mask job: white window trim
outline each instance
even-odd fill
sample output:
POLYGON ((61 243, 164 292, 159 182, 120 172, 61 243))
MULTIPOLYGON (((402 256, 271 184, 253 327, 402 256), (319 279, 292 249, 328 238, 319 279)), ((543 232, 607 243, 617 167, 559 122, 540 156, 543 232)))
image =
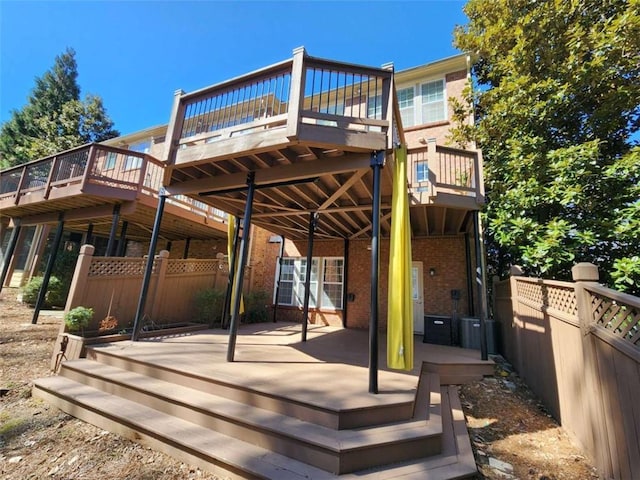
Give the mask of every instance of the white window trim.
MULTIPOLYGON (((313 257, 312 261, 316 261, 318 265, 317 281, 311 281, 311 294, 316 298, 316 305, 312 306, 310 302, 310 308, 322 311, 338 312, 344 310, 344 305, 340 308, 336 308, 332 306, 322 306, 322 296, 324 281, 324 274, 325 260, 342 260, 342 282, 340 282, 341 288, 341 300, 344 295, 344 272, 345 266, 344 261, 344 257, 336 256, 330 257, 313 257)), ((275 272, 274 286, 272 299, 273 303, 279 306, 292 307, 302 307, 302 301, 299 305, 296 301, 296 293, 300 285, 304 285, 304 278, 300 272, 299 277, 295 272, 300 270, 299 265, 302 260, 306 261, 306 257, 283 257, 283 260, 294 260, 294 273, 291 303, 277 303, 278 299, 276 295, 276 290, 278 290, 278 280, 280 276, 281 264, 279 257, 277 260, 275 272)), ((327 284, 334 285, 338 284, 338 282, 328 282, 327 284)), ((288 283, 292 281, 284 280, 288 283)))
POLYGON ((444 77, 423 78, 419 82, 411 84, 404 84, 398 85, 397 89, 398 91, 410 88, 412 88, 414 93, 413 102, 413 113, 414 123, 411 125, 402 125, 406 128, 409 128, 449 121, 447 87, 446 78, 444 77), (422 98, 422 86, 437 81, 442 82, 443 88, 444 116, 443 120, 437 120, 428 122, 424 122, 422 116, 423 99, 422 98))

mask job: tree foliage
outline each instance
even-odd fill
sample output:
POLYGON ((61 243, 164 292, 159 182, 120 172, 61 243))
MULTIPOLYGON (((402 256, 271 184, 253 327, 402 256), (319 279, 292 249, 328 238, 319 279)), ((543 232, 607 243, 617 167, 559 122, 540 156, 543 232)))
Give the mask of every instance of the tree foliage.
POLYGON ((470 22, 454 32, 457 48, 477 54, 474 72, 479 87, 476 92, 477 129, 472 133, 483 151, 488 202, 485 212, 489 258, 495 273, 504 275, 509 265, 520 264, 532 274, 563 279, 570 278, 570 267, 579 260, 598 264, 604 282, 636 293, 640 290, 640 148, 637 143, 640 120, 640 7, 639 0, 470 0, 464 8, 470 22))
POLYGON ((97 142, 119 135, 113 128, 113 123, 107 114, 100 97, 88 94, 82 101, 80 97, 80 89, 77 82, 78 73, 74 50, 68 48, 64 53, 56 57, 54 66, 41 77, 36 78, 34 87, 28 98, 27 103, 21 110, 13 111, 11 118, 0 128, 0 167, 4 168, 16 165, 90 142, 97 142))

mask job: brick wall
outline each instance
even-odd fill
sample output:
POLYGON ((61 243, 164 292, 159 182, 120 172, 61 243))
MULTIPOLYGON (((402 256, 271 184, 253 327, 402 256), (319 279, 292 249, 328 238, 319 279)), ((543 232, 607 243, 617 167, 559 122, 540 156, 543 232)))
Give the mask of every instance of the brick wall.
MULTIPOLYGON (((453 309, 450 290, 455 289, 461 290, 461 297, 458 303, 458 314, 462 316, 469 315, 468 306, 467 273, 464 236, 451 236, 414 239, 412 246, 413 260, 423 262, 424 309, 426 314, 450 315, 453 309), (432 278, 429 274, 430 267, 435 269, 435 274, 432 278)), ((349 256, 347 293, 354 294, 354 300, 347 303, 347 326, 351 328, 368 328, 370 316, 371 251, 366 248, 371 244, 369 240, 352 240, 349 244, 349 256)), ((252 256, 253 288, 262 288, 273 296, 277 257, 279 253, 280 244, 271 244, 267 241, 272 234, 263 229, 254 228, 252 256)), ((379 300, 380 327, 386 330, 389 247, 388 238, 381 241, 379 284, 380 288, 379 300)), ((340 240, 314 240, 313 257, 344 256, 344 241, 340 240)), ((330 312, 311 309, 310 316, 313 323, 342 325, 342 312, 330 312)), ((306 257, 307 241, 295 241, 288 239, 285 245, 285 257, 306 257)), ((278 311, 278 319, 301 322, 302 318, 301 308, 279 306, 278 311)))
MULTIPOLYGON (((188 258, 205 259, 211 259, 216 258, 217 254, 221 252, 226 255, 226 240, 213 239, 205 240, 192 240, 189 245, 188 258)), ((126 257, 141 257, 148 254, 149 242, 127 241, 126 257)), ((175 259, 180 259, 183 257, 186 240, 171 241, 170 258, 175 259)), ((156 254, 162 250, 166 250, 168 245, 167 242, 159 241, 156 250, 156 254)))

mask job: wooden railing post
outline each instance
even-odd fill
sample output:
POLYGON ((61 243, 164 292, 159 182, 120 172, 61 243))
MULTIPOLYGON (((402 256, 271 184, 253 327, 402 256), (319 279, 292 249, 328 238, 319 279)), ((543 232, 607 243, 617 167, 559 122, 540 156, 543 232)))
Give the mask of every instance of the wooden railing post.
POLYGON ((45 188, 44 197, 44 199, 48 199, 50 192, 52 187, 51 184, 54 180, 54 176, 56 171, 58 167, 58 156, 56 155, 53 159, 51 165, 45 188))
POLYGON ((161 250, 157 256, 157 266, 155 292, 151 299, 152 306, 151 313, 151 317, 154 321, 159 319, 159 316, 163 314, 161 308, 163 304, 161 300, 164 296, 164 288, 165 288, 168 263, 170 252, 166 250, 161 250))
POLYGON ((174 100, 170 120, 165 139, 165 146, 162 160, 168 164, 174 163, 175 157, 175 152, 177 147, 177 143, 180 137, 183 124, 185 107, 180 98, 186 93, 183 90, 179 89, 174 92, 174 100))
POLYGON ((476 162, 475 169, 476 193, 476 202, 479 204, 484 204, 485 202, 484 176, 483 171, 483 159, 482 150, 476 150, 475 161, 476 162))
MULTIPOLYGON (((65 307, 65 313, 74 308, 82 305, 85 296, 85 292, 88 285, 88 276, 95 249, 93 245, 86 244, 81 247, 71 284, 65 307)), ((62 334, 65 330, 64 322, 62 322, 60 331, 62 334)))
POLYGON ((25 181, 26 183, 27 173, 27 166, 22 167, 22 173, 19 181, 14 200, 14 204, 16 205, 19 203, 21 196, 20 198, 21 191, 24 187, 25 181))
POLYGON ((84 191, 85 186, 89 179, 90 173, 93 167, 94 161, 95 163, 96 151, 97 149, 95 144, 92 144, 89 149, 88 156, 86 164, 81 183, 81 191, 84 191))
POLYGON ((588 292, 585 289, 585 283, 596 283, 599 279, 599 274, 597 266, 586 262, 576 264, 572 268, 572 277, 576 284, 575 288, 578 316, 580 324, 580 328, 583 335, 588 335, 590 326, 593 322, 593 315, 591 309, 591 303, 588 292))
POLYGON ((437 187, 436 185, 440 176, 440 163, 438 158, 436 142, 436 138, 429 138, 427 142, 427 162, 429 173, 430 196, 437 196, 437 187))
POLYGON ((293 50, 293 57, 291 77, 291 84, 289 100, 286 136, 291 140, 297 138, 300 118, 300 111, 304 101, 305 87, 304 89, 305 79, 304 59, 306 55, 304 47, 299 47, 293 50))

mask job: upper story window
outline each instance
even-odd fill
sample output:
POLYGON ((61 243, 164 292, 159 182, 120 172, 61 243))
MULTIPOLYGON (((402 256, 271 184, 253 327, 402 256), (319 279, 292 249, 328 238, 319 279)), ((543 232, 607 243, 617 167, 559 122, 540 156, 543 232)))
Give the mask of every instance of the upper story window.
POLYGON ((113 152, 107 152, 107 156, 104 163, 104 170, 111 170, 111 169, 115 168, 117 157, 117 153, 113 152))
POLYGON ((399 106, 402 119, 403 127, 408 127, 442 121, 447 119, 446 102, 446 92, 444 78, 410 87, 399 89, 397 93, 399 106))
POLYGON ((397 92, 398 100, 401 116, 403 126, 406 127, 415 125, 414 104, 414 89, 415 88, 411 87, 401 89, 397 92))
MULTIPOLYGON (((137 156, 130 156, 125 159, 124 170, 139 169, 142 163, 142 158, 137 156)), ((142 153, 148 153, 150 149, 151 145, 150 139, 145 141, 136 143, 129 146, 129 150, 142 153)))
POLYGON ((373 96, 368 98, 367 105, 367 118, 376 119, 382 119, 382 95, 373 96))
POLYGON ((428 82, 421 85, 422 111, 422 123, 428 123, 446 120, 446 109, 444 93, 444 80, 435 80, 437 81, 428 82))

